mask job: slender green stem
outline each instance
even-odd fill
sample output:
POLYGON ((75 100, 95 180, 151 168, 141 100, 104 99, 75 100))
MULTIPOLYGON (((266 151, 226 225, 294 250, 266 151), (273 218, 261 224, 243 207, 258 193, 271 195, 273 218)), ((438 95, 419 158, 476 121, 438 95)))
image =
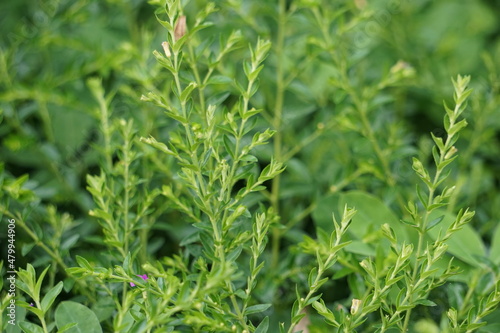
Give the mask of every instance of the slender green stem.
POLYGON ((192 44, 188 42, 188 46, 190 57, 191 57, 190 62, 190 66, 194 75, 196 82, 198 86, 198 93, 200 108, 200 112, 202 119, 204 127, 208 127, 206 115, 205 96, 204 92, 205 86, 205 82, 201 78, 196 61, 195 57, 195 53, 192 44))
POLYGON ((130 223, 129 222, 129 203, 130 197, 129 199, 130 180, 129 169, 131 161, 129 159, 129 138, 125 136, 124 152, 123 150, 124 158, 123 162, 124 164, 124 205, 123 209, 124 209, 123 215, 124 223, 124 237, 123 241, 124 247, 124 253, 127 254, 129 250, 130 223))
MULTIPOLYGON (((123 156, 124 169, 123 173, 124 183, 124 194, 123 215, 124 227, 122 243, 123 243, 123 254, 127 257, 129 250, 129 239, 130 235, 129 216, 129 192, 130 188, 129 179, 130 178, 129 171, 130 162, 131 164, 129 153, 129 141, 130 139, 127 127, 124 130, 124 135, 123 156)), ((127 283, 123 282, 122 303, 122 307, 125 308, 127 307, 127 298, 128 288, 127 283)), ((118 318, 122 319, 122 315, 118 318)), ((120 322, 121 325, 121 319, 120 322)))
MULTIPOLYGON (((209 217, 214 232, 214 236, 216 251, 222 263, 225 261, 225 255, 222 243, 222 231, 219 227, 220 221, 215 216, 212 211, 209 217)), ((173 75, 177 91, 180 97, 183 90, 180 82, 179 71, 180 65, 178 52, 174 52, 173 57, 173 61, 174 71, 173 75)), ((206 205, 207 209, 211 207, 205 200, 206 196, 205 180, 200 172, 196 172, 197 182, 196 186, 199 190, 198 194, 200 198, 206 205)), ((183 123, 190 150, 194 145, 194 135, 188 123, 183 123)), ((192 158, 193 164, 199 167, 201 166, 196 151, 191 151, 190 157, 192 158)), ((185 101, 180 101, 181 105, 181 110, 184 118, 188 120, 188 115, 185 101)), ((171 31, 171 33, 173 40, 175 37, 171 31)), ((174 27, 174 21, 170 22, 174 27)))

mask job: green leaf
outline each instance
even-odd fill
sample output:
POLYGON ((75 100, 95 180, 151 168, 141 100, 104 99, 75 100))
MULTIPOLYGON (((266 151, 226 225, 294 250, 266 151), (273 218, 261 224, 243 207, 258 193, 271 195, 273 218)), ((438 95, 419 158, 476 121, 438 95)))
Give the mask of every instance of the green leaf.
POLYGON ((428 204, 427 201, 426 196, 427 198, 427 194, 425 193, 424 192, 419 185, 420 184, 416 184, 416 192, 419 199, 419 200, 426 209, 428 209, 427 204, 428 204))
POLYGON ((499 224, 496 228, 494 233, 492 239, 490 250, 490 255, 489 257, 491 261, 498 265, 500 264, 500 226, 499 224))
POLYGON ((72 323, 65 325, 62 327, 58 329, 57 333, 62 333, 66 332, 71 328, 77 325, 76 323, 72 323))
POLYGON ((167 147, 168 146, 161 142, 159 142, 153 137, 151 136, 148 138, 141 137, 139 141, 144 142, 165 153, 169 155, 171 155, 175 156, 176 154, 167 147))
POLYGON ((214 75, 208 80, 207 85, 212 84, 231 84, 233 80, 228 77, 221 75, 214 75))
POLYGON ((182 92, 180 96, 181 103, 182 102, 186 102, 189 97, 194 89, 198 86, 197 85, 195 82, 191 82, 182 92))
POLYGON ((233 144, 227 135, 223 135, 223 142, 226 150, 234 160, 235 157, 235 153, 233 150, 233 144))
MULTIPOLYGON (((225 101, 231 94, 228 92, 222 92, 220 93, 211 95, 207 100, 206 104, 209 105, 219 105, 225 101)), ((232 79, 231 82, 232 84, 232 79)))
POLYGON ((21 253, 23 257, 27 255, 32 249, 35 245, 34 241, 33 243, 27 243, 23 244, 21 249, 21 253))
POLYGON ((62 290, 63 286, 63 282, 61 280, 57 285, 52 288, 51 289, 44 297, 41 302, 41 310, 45 313, 47 312, 50 307, 53 303, 55 299, 59 294, 62 290))
POLYGON ((246 155, 242 157, 241 156, 240 160, 243 161, 251 163, 257 163, 258 161, 257 157, 256 157, 253 155, 246 155))
POLYGON ((308 306, 317 301, 321 298, 323 294, 319 294, 315 296, 310 298, 305 304, 305 306, 308 306))
POLYGON ((304 313, 300 313, 302 314, 299 314, 293 317, 292 318, 291 320, 292 324, 296 324, 300 322, 300 320, 306 316, 306 314, 304 313))
POLYGON ((242 119, 247 119, 263 111, 261 109, 257 109, 253 108, 249 110, 248 110, 243 114, 241 115, 242 119))
POLYGON ((436 137, 431 131, 431 134, 432 138, 436 145, 439 149, 441 153, 443 152, 445 148, 444 145, 443 141, 441 137, 436 137))
POLYGON ((437 225, 444 219, 444 215, 442 215, 438 217, 429 222, 426 228, 426 231, 428 231, 430 230, 437 225))
POLYGON ((99 323, 99 321, 95 313, 85 306, 75 302, 69 301, 65 301, 60 303, 55 312, 55 321, 58 329, 60 329, 71 323, 76 323, 76 325, 65 332, 72 333, 102 333, 102 329, 99 323))
POLYGON ((155 10, 155 15, 158 22, 168 30, 171 31, 173 31, 173 28, 171 24, 167 21, 161 20, 158 16, 158 14, 164 12, 161 10, 157 10, 156 12, 155 10))
POLYGON ((269 318, 270 317, 266 316, 259 325, 254 332, 255 333, 265 333, 268 331, 269 323, 269 318))
POLYGON ((23 332, 28 333, 44 333, 42 327, 39 326, 35 324, 28 322, 20 322, 19 325, 23 331, 23 332))
POLYGON ((146 329, 148 321, 144 319, 135 323, 135 325, 127 332, 130 333, 143 333, 148 331, 146 329))
MULTIPOLYGON (((41 287, 44 277, 49 269, 50 267, 50 265, 44 269, 44 270, 39 276, 39 277, 36 283, 34 293, 39 296, 40 294, 41 287)), ((35 276, 36 275, 33 275, 33 279, 35 276)), ((35 274, 34 272, 33 270, 33 274, 35 274)))
POLYGON ((448 135, 454 135, 459 132, 466 126, 467 126, 467 122, 464 118, 457 123, 453 125, 450 129, 448 133, 448 135))
POLYGON ((308 278, 308 284, 310 288, 313 284, 315 279, 316 279, 317 275, 317 268, 315 267, 313 267, 310 272, 308 278))
MULTIPOLYGON (((486 256, 486 252, 485 247, 478 233, 470 225, 466 224, 462 229, 454 233, 447 242, 449 246, 447 251, 461 260, 475 267, 481 267, 480 263, 476 258, 476 256, 482 257, 486 256)), ((437 209, 431 213, 429 218, 432 220, 436 219, 443 215, 444 217, 440 223, 440 227, 431 229, 428 233, 434 241, 438 237, 439 233, 444 233, 449 226, 454 222, 456 216, 442 209, 437 209)))
MULTIPOLYGON (((26 316, 26 308, 16 305, 15 312, 16 310, 16 322, 20 323, 24 321, 26 316)), ((18 333, 22 331, 19 325, 12 325, 8 324, 5 330, 5 333, 18 333)), ((5 313, 6 317, 9 313, 3 312, 2 315, 5 313)), ((9 316, 8 318, 8 320, 10 320, 9 316)), ((1 270, 1 266, 0 264, 0 268, 1 270)))
POLYGON ((165 114, 171 118, 178 121, 183 124, 187 124, 188 122, 186 118, 176 113, 169 111, 165 111, 165 114))
POLYGON ((241 289, 239 289, 235 291, 235 295, 242 299, 247 299, 248 297, 248 295, 241 289))
POLYGON ((456 101, 456 104, 459 105, 463 103, 468 97, 471 93, 472 93, 473 89, 466 89, 468 90, 464 91, 456 101))
POLYGON ((85 268, 91 271, 93 271, 93 268, 88 261, 84 258, 80 256, 76 255, 76 260, 79 266, 83 268, 85 268))
POLYGON ((272 304, 260 304, 256 305, 248 307, 245 311, 245 315, 246 315, 263 312, 264 311, 268 309, 272 304))

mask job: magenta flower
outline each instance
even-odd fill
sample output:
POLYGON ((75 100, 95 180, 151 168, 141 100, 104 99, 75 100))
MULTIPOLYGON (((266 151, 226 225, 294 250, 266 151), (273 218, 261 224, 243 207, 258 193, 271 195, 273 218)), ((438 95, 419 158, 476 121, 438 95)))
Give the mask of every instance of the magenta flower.
MULTIPOLYGON (((143 280, 147 280, 148 278, 149 277, 145 274, 141 275, 136 275, 139 277, 143 279, 143 280)), ((130 282, 130 286, 133 287, 137 286, 132 282, 130 282)))

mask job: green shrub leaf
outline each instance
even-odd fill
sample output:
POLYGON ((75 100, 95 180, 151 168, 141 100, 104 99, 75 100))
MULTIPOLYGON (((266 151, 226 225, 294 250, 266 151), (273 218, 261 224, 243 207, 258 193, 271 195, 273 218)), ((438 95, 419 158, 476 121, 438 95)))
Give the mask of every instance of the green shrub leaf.
POLYGON ((60 329, 71 323, 77 323, 74 327, 69 328, 66 332, 71 333, 102 333, 102 329, 99 323, 99 321, 95 313, 85 306, 75 302, 69 301, 65 301, 60 303, 55 312, 55 319, 57 327, 60 329))

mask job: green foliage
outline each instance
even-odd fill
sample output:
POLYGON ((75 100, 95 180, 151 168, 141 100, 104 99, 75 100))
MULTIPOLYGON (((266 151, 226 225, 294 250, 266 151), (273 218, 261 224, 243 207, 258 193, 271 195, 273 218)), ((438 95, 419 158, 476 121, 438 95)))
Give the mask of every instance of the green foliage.
POLYGON ((256 1, 218 0, 213 2, 169 0, 133 1, 47 1, 35 5, 24 1, 3 1, 0 10, 9 13, 0 23, 4 32, 0 45, 0 202, 2 253, 16 255, 0 261, 1 277, 17 272, 14 298, 9 294, 10 280, 0 280, 0 330, 7 332, 327 332, 498 332, 500 323, 500 221, 498 184, 500 69, 496 60, 500 56, 499 21, 493 14, 496 4, 483 1, 346 1, 298 0, 256 1), (11 300, 15 301, 16 325, 8 323, 11 300), (13 221, 16 231, 3 226, 13 221))
POLYGON ((78 303, 69 301, 65 301, 60 303, 55 312, 55 320, 59 332, 77 333, 84 332, 101 333, 102 329, 96 314, 86 307, 78 303))

